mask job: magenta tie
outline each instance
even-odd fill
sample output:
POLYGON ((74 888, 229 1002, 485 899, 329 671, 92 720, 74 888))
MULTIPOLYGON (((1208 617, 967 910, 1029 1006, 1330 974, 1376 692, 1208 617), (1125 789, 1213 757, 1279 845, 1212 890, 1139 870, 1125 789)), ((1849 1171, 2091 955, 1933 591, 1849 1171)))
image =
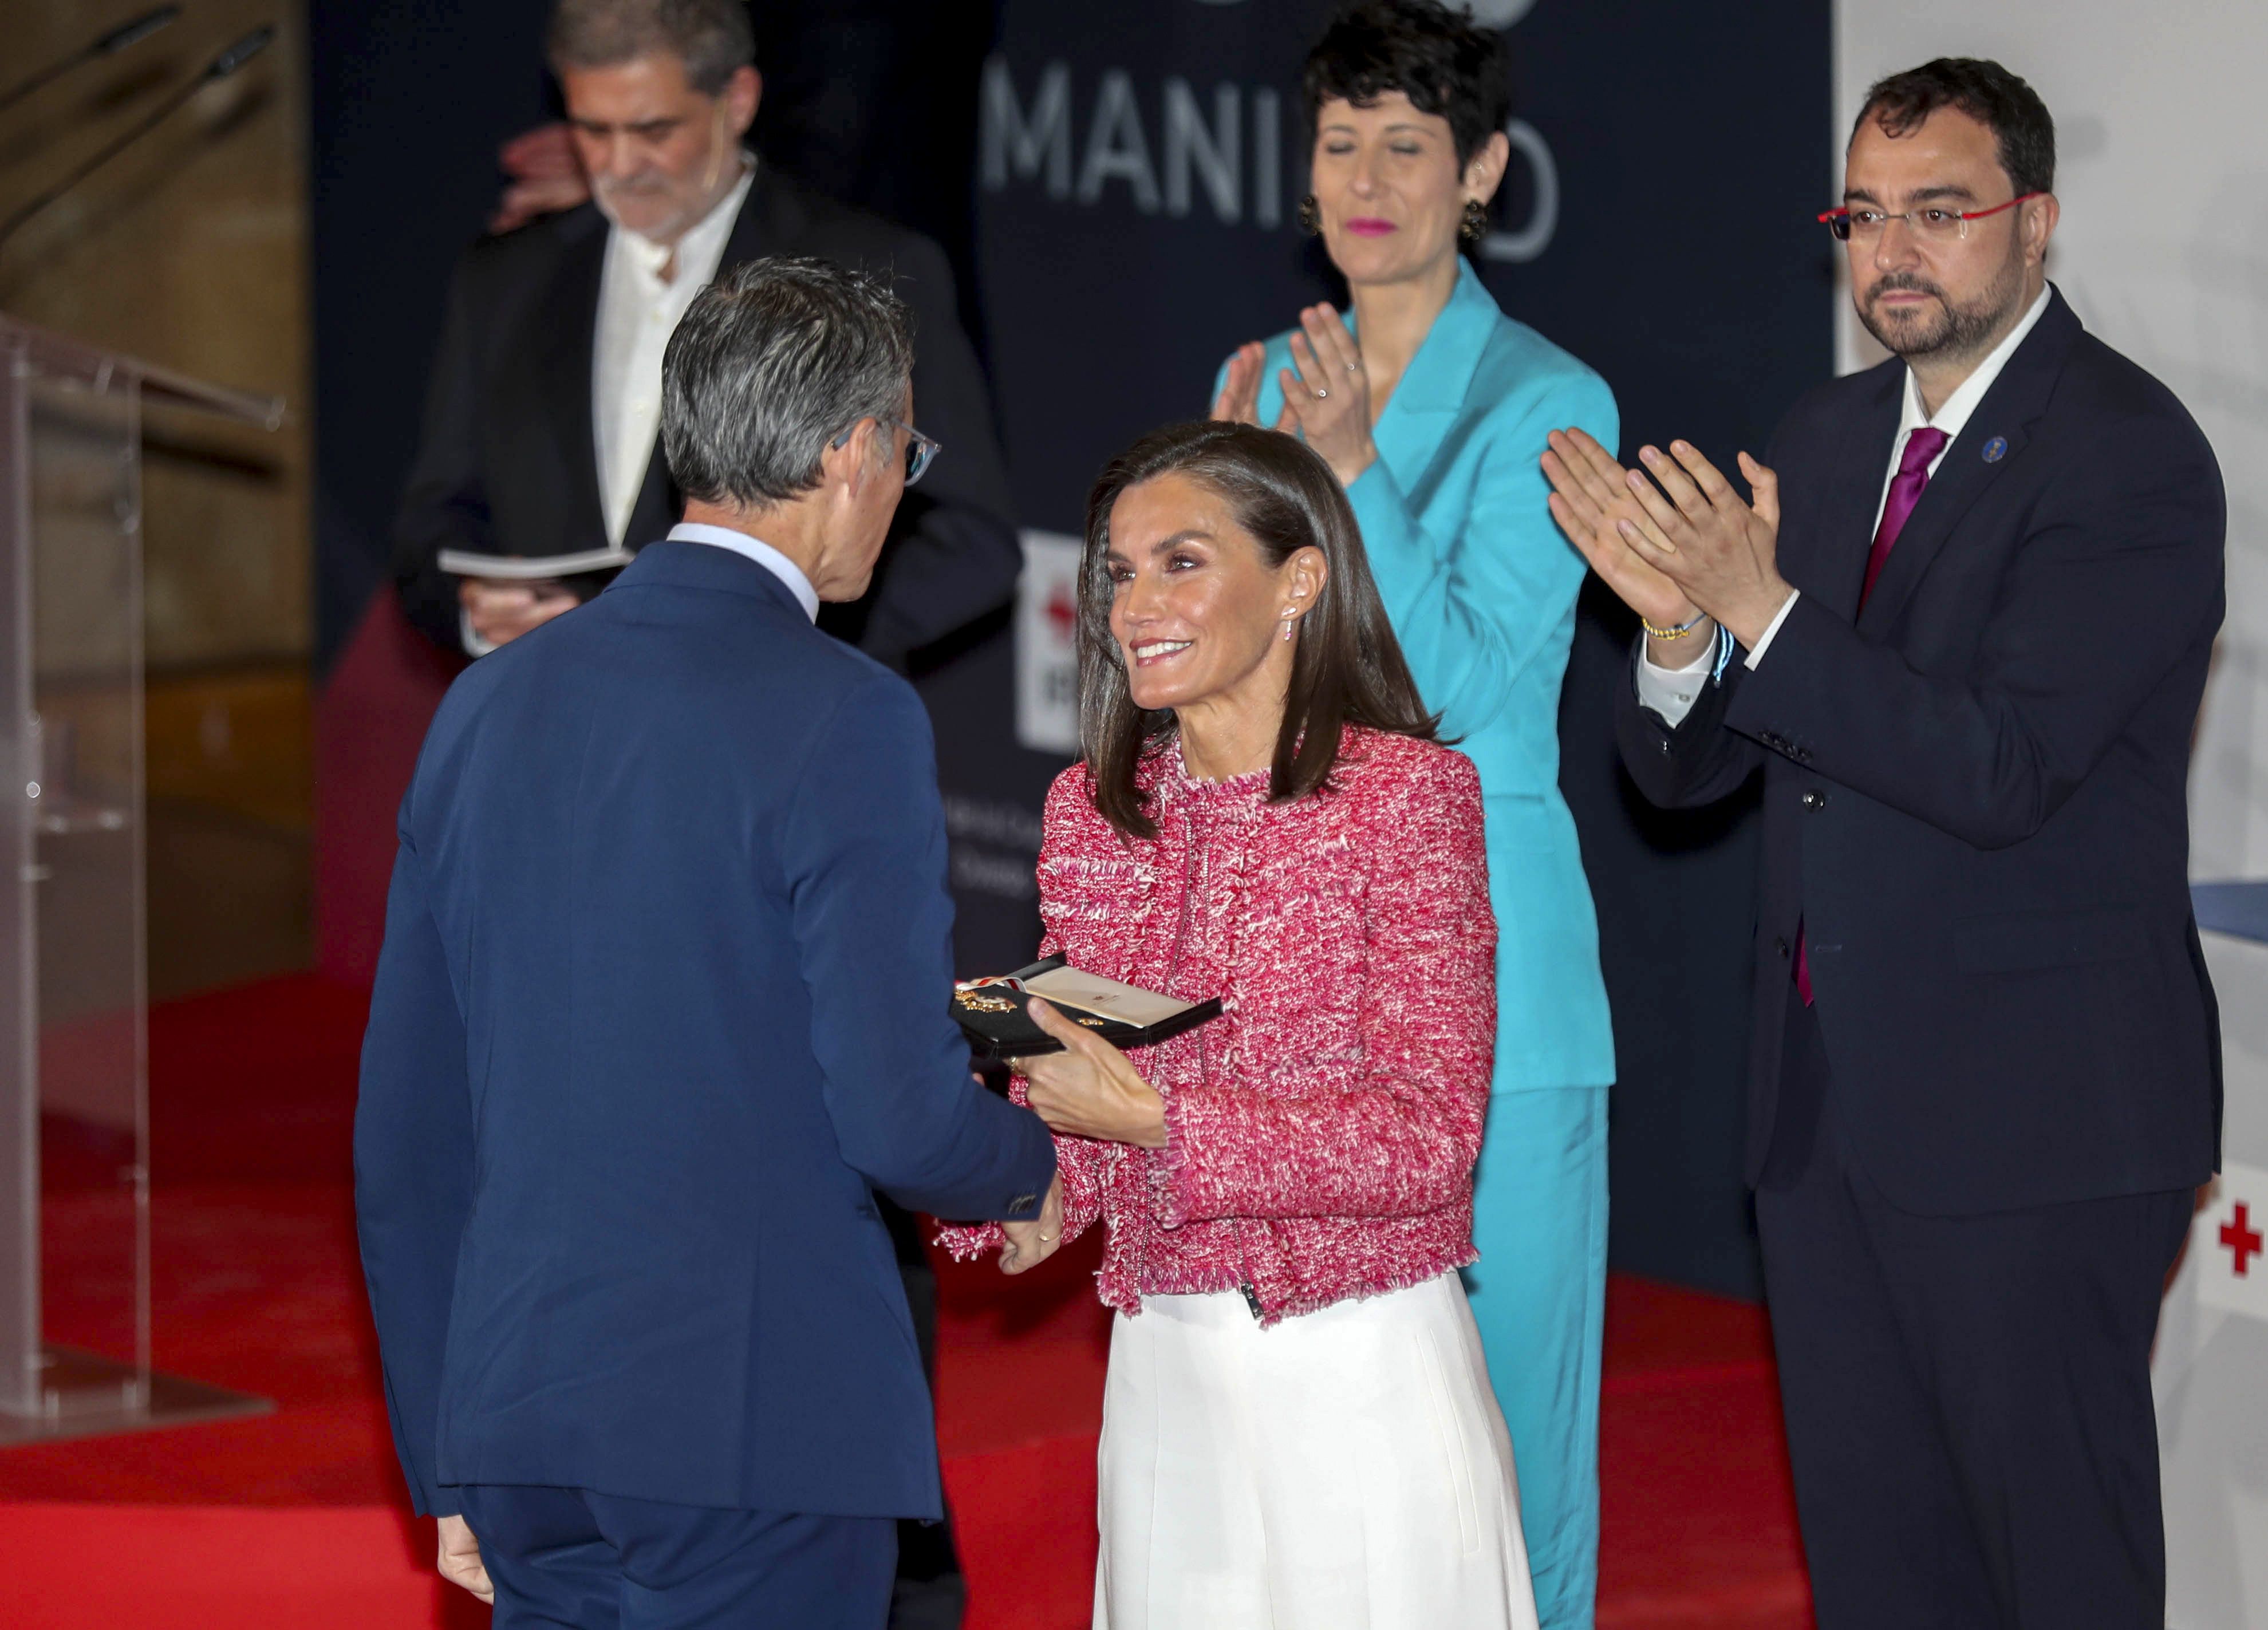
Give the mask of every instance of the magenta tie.
MULTIPOLYGON (((1862 611, 1901 532, 1930 480, 1930 465, 1949 439, 1945 430, 1925 426, 1911 432, 1901 457, 1898 470, 1891 481, 1870 551, 1859 607, 1862 611)), ((1808 1007, 1814 1002, 1803 927, 1800 923, 1795 951, 1795 981, 1801 1001, 1808 1007)))
POLYGON ((1859 606, 1863 610, 1901 531, 1917 504, 1930 479, 1929 466, 1948 440, 1946 431, 1926 427, 1913 430, 1904 451, 1896 474, 1890 482, 1880 522, 1871 547, 1859 606))

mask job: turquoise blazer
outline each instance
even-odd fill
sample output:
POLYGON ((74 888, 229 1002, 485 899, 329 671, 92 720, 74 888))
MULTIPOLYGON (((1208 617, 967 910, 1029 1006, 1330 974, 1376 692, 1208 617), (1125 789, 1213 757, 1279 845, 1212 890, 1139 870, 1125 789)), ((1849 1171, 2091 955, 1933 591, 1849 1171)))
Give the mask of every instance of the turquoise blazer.
MULTIPOLYGON (((1441 715, 1443 731, 1477 765, 1484 791, 1491 896, 1499 931, 1495 1090, 1609 1084, 1615 1077, 1613 1046, 1593 907, 1572 817, 1558 788, 1557 707, 1586 564, 1550 517, 1539 461, 1549 430, 1580 425, 1611 450, 1618 444, 1618 415, 1611 392, 1597 373, 1500 311, 1469 263, 1374 428, 1380 458, 1348 489, 1378 586, 1425 704, 1441 715)), ((1259 405, 1260 422, 1272 425, 1282 408, 1277 371, 1291 365, 1287 333, 1270 341, 1259 405)))

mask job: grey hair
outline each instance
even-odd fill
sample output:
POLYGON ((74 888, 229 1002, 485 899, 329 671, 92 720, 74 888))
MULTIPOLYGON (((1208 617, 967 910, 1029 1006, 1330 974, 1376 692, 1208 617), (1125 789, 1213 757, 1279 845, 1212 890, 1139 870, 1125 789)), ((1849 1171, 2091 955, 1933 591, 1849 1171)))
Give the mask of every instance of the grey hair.
POLYGON ((810 257, 767 257, 739 264, 696 295, 669 340, 664 356, 660 436, 667 466, 681 493, 702 503, 753 507, 785 502, 820 485, 821 455, 828 444, 865 418, 895 419, 902 414, 914 358, 910 312, 885 277, 810 257))
POLYGON ((720 96, 735 70, 755 62, 755 40, 747 10, 742 0, 557 0, 546 33, 547 55, 556 74, 570 68, 611 68, 656 53, 674 55, 682 60, 689 85, 703 96, 720 96))

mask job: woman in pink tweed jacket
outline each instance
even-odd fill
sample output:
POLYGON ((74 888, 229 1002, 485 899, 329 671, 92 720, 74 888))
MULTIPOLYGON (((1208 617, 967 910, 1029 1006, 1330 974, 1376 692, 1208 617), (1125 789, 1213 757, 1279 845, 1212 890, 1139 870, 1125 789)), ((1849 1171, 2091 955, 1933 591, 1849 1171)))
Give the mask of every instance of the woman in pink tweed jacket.
POLYGON ((1470 760, 1436 742, 1369 576, 1347 499, 1322 461, 1286 435, 1210 422, 1150 436, 1107 469, 1091 501, 1081 592, 1082 762, 1059 777, 1048 799, 1039 879, 1046 949, 1078 968, 1188 999, 1221 998, 1220 1018, 1131 1056, 1035 1003, 1034 1013, 1066 1051, 1028 1061, 1012 1089, 1057 1132, 1058 1186, 1036 1223, 945 1230, 957 1254, 999 1249, 1005 1270, 1020 1273, 1101 1219, 1109 1230, 1098 1290, 1116 1313, 1104 1411, 1095 1625, 1118 1630, 1534 1626, 1509 1445, 1455 1270, 1471 1261, 1472 1183, 1493 1068, 1493 942, 1479 781, 1470 760))

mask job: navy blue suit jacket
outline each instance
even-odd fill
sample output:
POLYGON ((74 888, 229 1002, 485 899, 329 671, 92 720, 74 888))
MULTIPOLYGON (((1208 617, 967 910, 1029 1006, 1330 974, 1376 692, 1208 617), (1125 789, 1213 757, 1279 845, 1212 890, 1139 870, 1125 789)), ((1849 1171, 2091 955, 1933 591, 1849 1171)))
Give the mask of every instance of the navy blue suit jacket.
POLYGON ((926 715, 906 682, 813 627, 783 584, 754 562, 708 544, 653 544, 593 604, 472 664, 441 704, 407 797, 363 1066, 356 1135, 357 1222, 398 1452, 420 1509, 453 1512, 456 1484, 544 1484, 696 1505, 821 1514, 935 1516, 941 1502, 931 1404, 893 1251, 873 1192, 953 1218, 1032 1217, 1053 1173, 1052 1142, 1038 1120, 976 1085, 951 1009, 946 841, 926 715))
POLYGON ((2090 335, 2058 293, 1946 452, 1860 612, 1860 587, 1901 408, 1905 364, 1895 360, 1815 390, 1782 422, 1766 459, 1781 478, 1778 567, 1801 595, 1754 672, 1735 660, 1674 730, 1624 686, 1617 713, 1624 761, 1644 792, 1665 806, 1711 801, 1764 768, 1764 849, 1751 1045, 1750 1181, 1760 1174, 1773 1132, 1793 953, 1800 924, 1840 1116, 1859 1156, 1889 1199, 1908 1210, 1952 1215, 2190 1186, 2209 1178, 2217 1159, 2220 1098, 2217 1016, 2186 886, 2188 752, 2223 603, 2224 494, 2210 444, 2165 386, 2090 335))

